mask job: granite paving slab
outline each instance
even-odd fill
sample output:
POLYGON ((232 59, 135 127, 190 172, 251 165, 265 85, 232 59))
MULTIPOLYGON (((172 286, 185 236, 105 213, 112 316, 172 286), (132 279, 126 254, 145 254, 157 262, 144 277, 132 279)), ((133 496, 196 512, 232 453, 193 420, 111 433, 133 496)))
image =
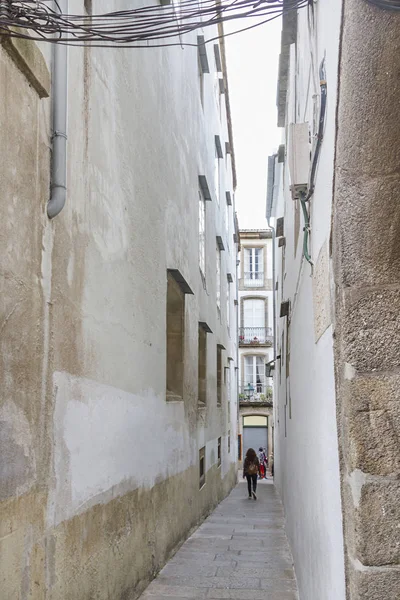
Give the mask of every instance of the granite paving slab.
POLYGON ((256 501, 247 499, 247 486, 242 481, 180 548, 142 595, 139 600, 205 600, 209 599, 222 600, 298 600, 297 587, 291 554, 285 533, 283 509, 271 480, 260 482, 256 501))

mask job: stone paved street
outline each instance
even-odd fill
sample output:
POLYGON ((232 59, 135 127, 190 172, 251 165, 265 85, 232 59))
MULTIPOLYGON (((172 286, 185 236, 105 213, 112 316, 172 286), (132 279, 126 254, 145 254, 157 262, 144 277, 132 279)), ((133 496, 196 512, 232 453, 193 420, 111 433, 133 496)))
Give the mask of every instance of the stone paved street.
POLYGON ((291 555, 285 533, 282 507, 272 482, 268 481, 259 482, 257 491, 258 501, 247 499, 247 484, 241 481, 230 494, 183 545, 141 596, 141 600, 181 599, 291 600, 298 600, 297 589, 291 555))

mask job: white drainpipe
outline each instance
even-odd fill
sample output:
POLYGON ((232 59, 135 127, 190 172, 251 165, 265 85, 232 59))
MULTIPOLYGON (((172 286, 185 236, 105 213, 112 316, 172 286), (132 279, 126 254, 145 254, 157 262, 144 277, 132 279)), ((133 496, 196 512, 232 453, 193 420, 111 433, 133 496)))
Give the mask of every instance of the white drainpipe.
MULTIPOLYGON (((67 189, 67 111, 68 73, 68 49, 67 45, 56 42, 53 45, 52 86, 52 141, 51 186, 51 196, 47 206, 47 215, 51 219, 58 215, 64 207, 66 199, 67 189)), ((54 2, 54 10, 62 14, 68 14, 68 0, 58 0, 54 2)))

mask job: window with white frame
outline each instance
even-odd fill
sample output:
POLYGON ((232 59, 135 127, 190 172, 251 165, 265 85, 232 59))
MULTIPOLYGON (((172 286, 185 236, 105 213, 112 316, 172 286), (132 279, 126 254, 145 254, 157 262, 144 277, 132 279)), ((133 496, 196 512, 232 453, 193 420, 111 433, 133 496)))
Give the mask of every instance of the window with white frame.
POLYGON ((202 276, 205 278, 205 239, 206 231, 205 233, 206 211, 206 202, 203 194, 199 189, 199 265, 202 276))
POLYGON ((221 252, 219 248, 217 246, 216 251, 216 300, 217 306, 220 311, 221 308, 221 252))
POLYGON ((260 299, 252 298, 243 300, 243 321, 241 331, 241 341, 245 343, 250 343, 254 342, 265 343, 266 339, 265 337, 266 333, 265 326, 265 299, 260 299))
POLYGON ((263 248, 244 248, 244 280, 245 286, 252 287, 262 287, 264 282, 263 259, 263 248))
POLYGON ((259 393, 265 393, 265 365, 263 356, 250 355, 244 357, 244 372, 243 393, 253 395, 259 393))

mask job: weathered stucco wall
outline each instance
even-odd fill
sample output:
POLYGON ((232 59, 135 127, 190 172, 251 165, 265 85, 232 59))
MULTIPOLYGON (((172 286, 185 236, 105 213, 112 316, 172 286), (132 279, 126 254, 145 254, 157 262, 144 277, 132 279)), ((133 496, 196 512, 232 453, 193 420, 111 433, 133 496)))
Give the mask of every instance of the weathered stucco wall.
MULTIPOLYGON (((134 599, 187 533, 225 496, 236 481, 236 316, 234 305, 236 282, 236 246, 233 242, 233 206, 226 209, 225 191, 234 192, 230 155, 225 155, 225 141, 229 141, 224 96, 215 93, 213 46, 207 49, 211 74, 204 74, 204 109, 200 97, 197 51, 196 47, 137 51, 71 48, 69 55, 68 195, 65 209, 52 223, 46 219, 46 205, 49 194, 50 140, 50 102, 42 98, 9 54, 0 46, 0 140, 7 153, 1 164, 1 204, 3 232, 0 236, 2 309, 2 357, 1 448, 6 459, 2 479, 1 587, 3 600, 134 599), (184 346, 185 353, 183 402, 166 402, 166 311, 167 269, 179 269, 195 294, 186 297, 184 346), (200 277, 198 251, 199 175, 206 175, 213 200, 206 205, 206 282, 200 277), (207 407, 198 409, 197 349, 199 321, 206 322, 213 332, 207 335, 207 407), (222 388, 222 407, 216 406, 216 344, 223 344, 222 367, 229 367, 222 388), (223 149, 219 205, 214 192, 215 134, 220 136, 223 149), (225 249, 221 258, 221 313, 216 310, 216 235, 223 237, 225 249), (199 491, 199 448, 206 447, 206 485, 199 491), (231 285, 230 329, 227 325, 226 286, 231 285), (221 464, 218 468, 217 443, 221 436, 221 464), (235 280, 229 285, 226 274, 230 272, 235 280)), ((45 69, 51 53, 46 49, 39 66, 45 69)))
POLYGON ((333 348, 333 323, 331 307, 331 288, 332 270, 328 251, 330 234, 336 122, 337 69, 339 48, 341 1, 313 3, 314 19, 311 10, 299 10, 295 44, 290 46, 286 116, 286 124, 308 122, 310 140, 314 142, 319 112, 320 85, 318 69, 324 56, 325 60, 328 99, 324 136, 316 176, 315 191, 310 203, 311 233, 309 247, 314 269, 303 258, 303 233, 304 221, 299 202, 292 199, 289 166, 292 149, 287 131, 284 140, 286 153, 280 191, 275 208, 275 217, 284 217, 285 246, 279 248, 276 240, 277 320, 277 363, 274 375, 275 401, 275 432, 274 469, 275 481, 284 503, 288 535, 292 549, 301 600, 345 600, 345 581, 339 460, 337 433, 333 348), (289 317, 280 317, 280 304, 290 301, 289 317))
POLYGON ((399 340, 400 266, 398 189, 399 185, 400 127, 398 118, 400 53, 399 40, 400 16, 393 13, 376 9, 359 0, 345 0, 344 6, 338 113, 332 247, 334 260, 336 313, 335 358, 342 471, 342 487, 348 582, 348 597, 352 600, 377 600, 381 598, 397 598, 400 590, 400 548, 399 544, 400 500, 399 474, 400 466, 399 340))

